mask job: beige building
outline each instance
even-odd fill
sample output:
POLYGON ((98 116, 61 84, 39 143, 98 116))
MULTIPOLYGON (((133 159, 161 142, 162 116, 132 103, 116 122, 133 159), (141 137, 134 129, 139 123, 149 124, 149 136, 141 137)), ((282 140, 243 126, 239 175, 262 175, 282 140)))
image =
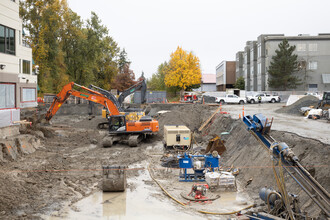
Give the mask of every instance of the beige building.
POLYGON ((35 107, 37 106, 37 75, 32 70, 32 49, 26 44, 23 36, 22 21, 19 16, 19 0, 1 0, 0 3, 0 127, 5 127, 13 124, 14 121, 18 121, 20 118, 20 108, 35 107))

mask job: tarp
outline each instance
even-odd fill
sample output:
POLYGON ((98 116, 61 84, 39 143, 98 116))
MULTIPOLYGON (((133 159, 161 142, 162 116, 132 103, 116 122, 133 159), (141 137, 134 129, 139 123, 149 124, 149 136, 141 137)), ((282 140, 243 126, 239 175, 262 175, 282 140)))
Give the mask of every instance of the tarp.
POLYGON ((13 84, 0 84, 0 109, 3 108, 15 108, 15 85, 13 84))
POLYGON ((0 127, 6 127, 12 125, 14 121, 19 121, 20 119, 20 110, 18 109, 3 109, 5 110, 0 110, 0 127))

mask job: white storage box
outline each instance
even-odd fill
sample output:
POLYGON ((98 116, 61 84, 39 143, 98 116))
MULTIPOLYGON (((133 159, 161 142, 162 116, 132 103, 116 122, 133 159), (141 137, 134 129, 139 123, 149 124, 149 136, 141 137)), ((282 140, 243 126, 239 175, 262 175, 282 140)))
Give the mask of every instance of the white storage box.
POLYGON ((205 175, 205 179, 206 183, 210 186, 208 187, 216 187, 220 184, 219 183, 220 174, 216 172, 207 172, 205 175))
POLYGON ((220 175, 219 182, 219 186, 222 187, 236 187, 235 175, 234 177, 233 174, 229 172, 221 172, 220 175))

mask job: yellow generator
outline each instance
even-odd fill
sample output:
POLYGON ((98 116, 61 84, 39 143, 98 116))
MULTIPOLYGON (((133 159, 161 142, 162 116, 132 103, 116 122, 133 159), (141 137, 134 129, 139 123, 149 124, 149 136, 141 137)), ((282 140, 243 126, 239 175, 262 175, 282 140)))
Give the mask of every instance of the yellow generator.
POLYGON ((165 150, 166 149, 172 149, 172 148, 176 150, 186 150, 190 148, 191 144, 191 132, 189 128, 183 125, 165 125, 164 128, 164 138, 163 142, 165 150))

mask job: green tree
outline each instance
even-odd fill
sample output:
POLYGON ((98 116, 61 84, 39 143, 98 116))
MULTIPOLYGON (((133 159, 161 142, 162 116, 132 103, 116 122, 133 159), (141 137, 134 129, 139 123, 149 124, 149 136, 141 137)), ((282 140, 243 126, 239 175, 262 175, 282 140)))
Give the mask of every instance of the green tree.
POLYGON ((36 64, 39 65, 39 73, 38 80, 41 92, 51 92, 59 90, 64 84, 68 82, 68 77, 66 73, 66 66, 63 58, 63 54, 61 50, 60 41, 61 38, 60 31, 63 27, 63 21, 62 16, 66 7, 66 0, 27 0, 20 2, 20 15, 23 20, 23 24, 29 33, 29 42, 32 48, 33 58, 36 64))
POLYGON ((120 53, 119 55, 118 62, 118 66, 119 72, 116 76, 114 80, 112 85, 113 87, 114 88, 120 91, 123 91, 127 89, 136 83, 135 80, 135 75, 133 71, 133 70, 130 69, 130 65, 131 63, 127 57, 127 54, 124 48, 120 53))
POLYGON ((127 57, 127 52, 126 54, 125 48, 120 52, 119 56, 118 63, 119 72, 122 73, 124 72, 124 70, 127 66, 128 64, 128 67, 131 63, 127 57))
POLYGON ((168 66, 167 62, 164 62, 158 66, 157 72, 153 74, 150 80, 148 80, 148 88, 151 90, 155 90, 164 91, 166 90, 165 79, 166 69, 168 66))
POLYGON ((65 63, 67 67, 67 73, 70 78, 70 80, 82 85, 86 85, 90 79, 94 78, 91 76, 92 72, 86 70, 89 70, 89 65, 85 55, 87 52, 87 37, 86 32, 83 28, 84 23, 82 19, 74 12, 69 9, 63 14, 64 26, 67 28, 62 29, 62 36, 61 43, 65 58, 65 63))
POLYGON ((243 76, 239 77, 238 77, 235 83, 234 87, 238 89, 243 90, 245 89, 245 81, 243 76))
POLYGON ((278 45, 279 49, 276 50, 276 55, 272 57, 272 60, 268 71, 269 75, 268 84, 272 88, 284 90, 291 89, 295 89, 299 85, 301 85, 301 80, 297 74, 298 70, 298 66, 297 55, 293 53, 296 47, 297 46, 290 46, 287 39, 285 39, 278 45))
POLYGON ((57 92, 70 80, 83 85, 87 85, 92 83, 106 89, 110 89, 113 80, 118 72, 118 57, 120 49, 115 41, 109 36, 109 32, 95 13, 91 12, 91 18, 85 22, 74 12, 68 6, 66 0, 26 0, 20 2, 20 14, 23 20, 24 27, 28 30, 29 36, 28 40, 32 48, 34 61, 39 67, 38 83, 42 93, 47 92, 57 92))

